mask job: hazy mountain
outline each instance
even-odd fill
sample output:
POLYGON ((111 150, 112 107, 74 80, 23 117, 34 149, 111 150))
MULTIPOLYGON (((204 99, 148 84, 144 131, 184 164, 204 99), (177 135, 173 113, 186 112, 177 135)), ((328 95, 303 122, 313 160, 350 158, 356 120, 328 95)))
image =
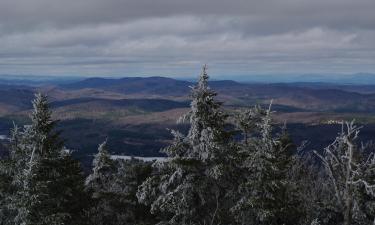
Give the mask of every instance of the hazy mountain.
POLYGON ((149 94, 170 95, 175 96, 184 95, 189 92, 189 87, 192 83, 186 81, 176 80, 171 78, 157 77, 150 77, 146 78, 136 77, 128 77, 126 78, 115 79, 103 78, 91 78, 69 84, 61 85, 59 86, 65 89, 76 89, 93 88, 105 90, 127 94, 149 94))
POLYGON ((318 82, 322 83, 345 84, 351 84, 362 85, 375 84, 375 74, 369 73, 358 73, 354 74, 270 74, 254 75, 232 76, 222 76, 218 79, 230 79, 239 81, 244 82, 271 83, 279 82, 282 83, 305 82, 318 82))
POLYGON ((31 101, 34 97, 34 91, 31 89, 26 87, 12 86, 4 85, 0 85, 0 113, 3 113, 8 111, 12 112, 26 109, 31 108, 31 101))
MULTIPOLYGON (((184 81, 161 77, 130 77, 117 79, 101 78, 92 78, 72 81, 56 85, 45 85, 41 84, 28 86, 24 85, 8 85, 0 84, 0 135, 7 135, 14 119, 19 124, 27 123, 27 115, 31 106, 31 101, 36 91, 46 92, 50 97, 55 118, 60 120, 59 127, 62 131, 63 136, 67 141, 67 147, 77 150, 76 155, 83 158, 96 151, 97 145, 108 137, 110 146, 115 154, 126 154, 144 156, 152 156, 159 155, 159 150, 168 144, 171 137, 167 128, 173 129, 177 127, 186 129, 185 125, 176 125, 175 120, 188 111, 190 86, 195 82, 184 81)), ((273 110, 277 112, 275 119, 280 122, 288 121, 292 136, 299 142, 305 139, 313 140, 317 148, 327 142, 321 136, 335 137, 337 129, 330 129, 331 125, 326 125, 327 121, 350 120, 354 118, 363 123, 375 123, 375 85, 350 85, 316 82, 272 83, 243 83, 231 80, 210 81, 211 88, 218 92, 218 98, 225 103, 225 109, 231 113, 241 107, 247 107, 257 104, 268 105, 273 99, 273 110), (313 126, 310 133, 300 131, 307 126, 313 126)))
POLYGON ((75 82, 84 79, 84 78, 77 76, 62 76, 64 77, 56 76, 48 76, 26 75, 6 75, 2 74, 1 76, 0 74, 0 84, 7 85, 23 85, 34 86, 51 85, 55 85, 69 83, 75 82))
MULTIPOLYGON (((298 108, 302 110, 335 111, 366 112, 375 111, 375 95, 371 94, 358 93, 354 91, 361 88, 354 85, 349 86, 325 84, 326 83, 315 83, 309 84, 305 83, 287 84, 279 83, 274 84, 252 83, 241 83, 229 80, 224 80, 220 81, 211 81, 210 86, 220 93, 219 97, 226 100, 226 103, 230 105, 247 105, 257 103, 266 103, 273 99, 275 104, 298 108)), ((190 90, 189 87, 195 83, 168 78, 158 77, 140 78, 134 78, 109 79, 99 78, 92 78, 73 83, 60 86, 66 90, 95 89, 114 92, 122 94, 137 94, 145 96, 153 96, 155 95, 165 97, 184 97, 188 96, 190 90)), ((371 90, 372 86, 366 86, 367 92, 373 93, 371 90)))

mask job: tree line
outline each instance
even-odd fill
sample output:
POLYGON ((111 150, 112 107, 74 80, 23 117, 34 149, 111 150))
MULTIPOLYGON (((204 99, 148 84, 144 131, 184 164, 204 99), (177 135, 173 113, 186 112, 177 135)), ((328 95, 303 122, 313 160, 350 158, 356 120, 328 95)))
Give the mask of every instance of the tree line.
POLYGON ((98 152, 95 156, 91 174, 85 177, 80 164, 66 147, 55 128, 56 122, 52 119, 47 96, 38 93, 34 99, 30 125, 19 127, 15 125, 11 132, 8 155, 0 160, 0 225, 216 225, 362 225, 375 224, 375 159, 372 144, 359 143, 360 128, 353 123, 345 123, 335 140, 321 152, 305 151, 304 145, 296 146, 290 137, 285 126, 278 129, 272 118, 272 109, 255 106, 232 115, 223 110, 222 103, 216 100, 217 93, 208 87, 207 67, 203 67, 199 80, 191 92, 191 110, 178 121, 191 124, 187 135, 172 129, 174 139, 170 145, 161 151, 168 157, 163 161, 145 162, 141 160, 115 160, 111 158, 106 141, 99 145, 98 152))

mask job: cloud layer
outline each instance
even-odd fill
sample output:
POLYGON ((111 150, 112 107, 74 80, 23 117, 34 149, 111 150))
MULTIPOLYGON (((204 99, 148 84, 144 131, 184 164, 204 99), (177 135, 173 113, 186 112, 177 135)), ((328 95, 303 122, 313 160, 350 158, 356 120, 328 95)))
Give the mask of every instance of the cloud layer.
POLYGON ((212 69, 212 73, 219 75, 241 75, 267 73, 340 73, 375 72, 375 1, 371 0, 266 0, 262 1, 250 0, 236 0, 232 1, 216 0, 160 0, 156 1, 144 0, 131 1, 127 0, 21 0, 15 1, 5 0, 0 2, 0 74, 83 75, 124 75, 150 75, 193 76, 202 63, 207 63, 212 69))

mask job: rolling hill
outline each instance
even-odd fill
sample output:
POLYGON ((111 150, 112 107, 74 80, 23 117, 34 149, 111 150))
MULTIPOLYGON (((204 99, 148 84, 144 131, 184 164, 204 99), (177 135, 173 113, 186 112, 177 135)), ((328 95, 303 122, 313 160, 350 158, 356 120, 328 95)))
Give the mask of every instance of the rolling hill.
MULTIPOLYGON (((300 84, 254 84, 240 83, 228 80, 222 81, 211 81, 210 86, 219 93, 218 97, 225 101, 227 105, 240 105, 245 106, 257 103, 268 104, 272 98, 275 104, 280 105, 302 109, 301 110, 344 112, 375 112, 375 94, 369 94, 359 93, 354 91, 354 85, 346 90, 342 90, 337 86, 320 85, 319 88, 315 87, 303 86, 300 84)), ((136 94, 141 96, 166 98, 179 97, 187 97, 190 89, 188 88, 195 83, 185 81, 181 81, 168 78, 157 77, 141 78, 134 78, 111 79, 97 78, 93 78, 61 86, 62 90, 80 90, 91 89, 114 92, 119 94, 130 95, 136 94)), ((370 91, 370 86, 366 86, 367 91, 370 91)))
MULTIPOLYGON (((113 154, 123 154, 141 156, 155 156, 160 155, 159 150, 168 144, 172 137, 168 129, 178 129, 186 130, 186 125, 175 125, 176 119, 188 111, 190 86, 195 84, 192 82, 160 77, 151 77, 145 78, 136 77, 119 79, 93 78, 55 85, 29 86, 0 85, 0 135, 7 135, 13 120, 22 125, 28 122, 27 115, 30 111, 34 92, 41 91, 49 95, 55 118, 60 120, 59 127, 68 147, 75 150, 76 157, 89 161, 87 157, 96 151, 98 143, 108 138, 108 142, 113 154)), ((297 142, 307 139, 319 144, 311 147, 317 148, 327 142, 325 137, 334 137, 337 125, 326 125, 327 121, 350 120, 354 118, 363 123, 375 123, 375 85, 349 85, 318 83, 241 83, 229 80, 210 81, 211 88, 218 92, 218 97, 224 104, 225 110, 231 113, 242 108, 257 104, 268 105, 272 98, 276 122, 288 121, 291 134, 297 142), (311 132, 301 132, 308 127, 311 132)), ((369 137, 375 128, 372 124, 366 131, 369 137)))

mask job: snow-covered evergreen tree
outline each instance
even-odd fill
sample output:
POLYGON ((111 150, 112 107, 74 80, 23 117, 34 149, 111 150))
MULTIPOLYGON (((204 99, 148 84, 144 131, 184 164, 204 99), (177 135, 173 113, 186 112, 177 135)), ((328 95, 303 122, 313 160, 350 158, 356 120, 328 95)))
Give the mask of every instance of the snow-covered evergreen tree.
POLYGON ((263 110, 257 106, 252 110, 245 112, 245 116, 240 116, 239 124, 241 125, 243 132, 248 132, 250 127, 253 132, 243 136, 246 138, 245 144, 241 146, 239 163, 240 167, 242 183, 239 187, 239 200, 232 210, 236 215, 237 221, 241 224, 265 224, 269 225, 276 224, 291 224, 295 223, 299 220, 300 214, 298 210, 299 201, 293 192, 296 187, 289 177, 288 173, 292 162, 293 144, 285 131, 275 137, 272 133, 272 129, 271 107, 267 110, 263 110))
POLYGON ((145 204, 151 205, 151 211, 161 217, 161 224, 229 224, 233 222, 229 216, 228 191, 231 185, 228 174, 230 165, 230 145, 228 141, 230 137, 225 130, 225 123, 226 115, 220 108, 220 103, 215 100, 216 93, 208 87, 208 77, 205 65, 204 66, 197 85, 192 88, 192 96, 191 111, 182 119, 190 123, 190 129, 187 136, 175 131, 172 132, 175 138, 173 144, 163 150, 168 156, 169 160, 165 162, 158 162, 154 163, 155 175, 149 178, 141 185, 137 194, 139 201, 145 204))
POLYGON ((12 174, 10 170, 9 169, 11 165, 11 161, 8 159, 0 159, 0 222, 1 220, 0 225, 12 225, 14 224, 12 220, 14 216, 15 210, 11 210, 9 207, 10 196, 11 196, 13 192, 12 191, 13 186, 12 183, 12 174))
POLYGON ((55 125, 55 121, 51 118, 52 113, 49 108, 47 97, 41 94, 37 94, 33 104, 34 109, 31 115, 31 125, 25 126, 21 131, 16 127, 13 132, 11 140, 10 159, 10 165, 9 170, 12 175, 12 187, 14 191, 10 197, 9 208, 17 212, 15 217, 11 219, 14 224, 30 225, 49 224, 74 224, 82 219, 83 215, 83 208, 78 206, 83 204, 84 189, 83 176, 79 163, 73 160, 70 155, 66 153, 58 133, 54 131, 55 125))
POLYGON ((116 217, 115 210, 113 207, 112 202, 117 200, 114 195, 110 190, 114 177, 116 170, 115 162, 111 159, 110 154, 107 147, 107 141, 102 142, 98 148, 98 152, 95 156, 93 162, 93 166, 92 173, 87 177, 86 182, 86 186, 91 194, 94 201, 92 206, 89 212, 90 224, 95 225, 103 225, 118 224, 116 217))
POLYGON ((138 203, 136 195, 138 186, 151 174, 151 165, 135 159, 129 160, 112 160, 107 147, 107 141, 106 141, 99 145, 98 152, 95 157, 93 163, 93 172, 88 177, 86 181, 86 186, 92 195, 93 203, 91 208, 89 211, 90 225, 131 225, 146 224, 149 222, 153 221, 148 208, 138 203))
POLYGON ((202 141, 203 140, 210 142, 218 142, 222 143, 227 141, 224 130, 225 121, 227 116, 220 108, 222 104, 214 99, 217 93, 210 89, 208 82, 209 77, 207 73, 207 66, 205 65, 199 78, 198 84, 192 88, 191 96, 192 100, 191 105, 191 111, 184 116, 183 120, 187 121, 191 125, 187 138, 192 146, 197 148, 191 152, 193 157, 197 157, 202 159, 209 158, 209 151, 214 149, 206 149, 206 151, 202 151, 199 147, 202 141))
POLYGON ((98 152, 95 156, 94 160, 93 161, 93 166, 92 173, 87 177, 86 182, 86 187, 93 190, 95 194, 95 190, 104 190, 108 189, 108 185, 110 185, 110 181, 112 177, 116 171, 115 163, 114 162, 111 158, 111 156, 108 150, 107 143, 107 141, 104 141, 104 142, 100 144, 98 148, 98 152))
POLYGON ((252 108, 244 110, 240 112, 235 115, 235 124, 237 128, 238 129, 239 129, 243 136, 243 140, 245 144, 248 144, 248 139, 255 133, 259 131, 259 127, 258 127, 261 120, 265 114, 265 110, 258 105, 257 105, 252 108))
POLYGON ((111 186, 110 191, 114 193, 116 198, 116 203, 115 205, 117 213, 117 217, 120 222, 119 224, 135 225, 152 224, 155 222, 154 217, 150 213, 150 208, 144 205, 139 203, 136 194, 139 186, 151 175, 152 168, 150 162, 146 162, 133 158, 129 160, 116 160, 117 168, 118 168, 111 186))
POLYGON ((0 162, 0 203, 0 221, 2 221, 2 225, 15 225, 15 217, 17 216, 18 212, 17 206, 15 204, 17 190, 18 186, 22 180, 20 175, 25 167, 26 163, 26 158, 24 157, 24 153, 21 148, 18 148, 19 139, 20 135, 20 130, 15 124, 11 132, 10 152, 8 153, 8 157, 3 158, 0 162))

